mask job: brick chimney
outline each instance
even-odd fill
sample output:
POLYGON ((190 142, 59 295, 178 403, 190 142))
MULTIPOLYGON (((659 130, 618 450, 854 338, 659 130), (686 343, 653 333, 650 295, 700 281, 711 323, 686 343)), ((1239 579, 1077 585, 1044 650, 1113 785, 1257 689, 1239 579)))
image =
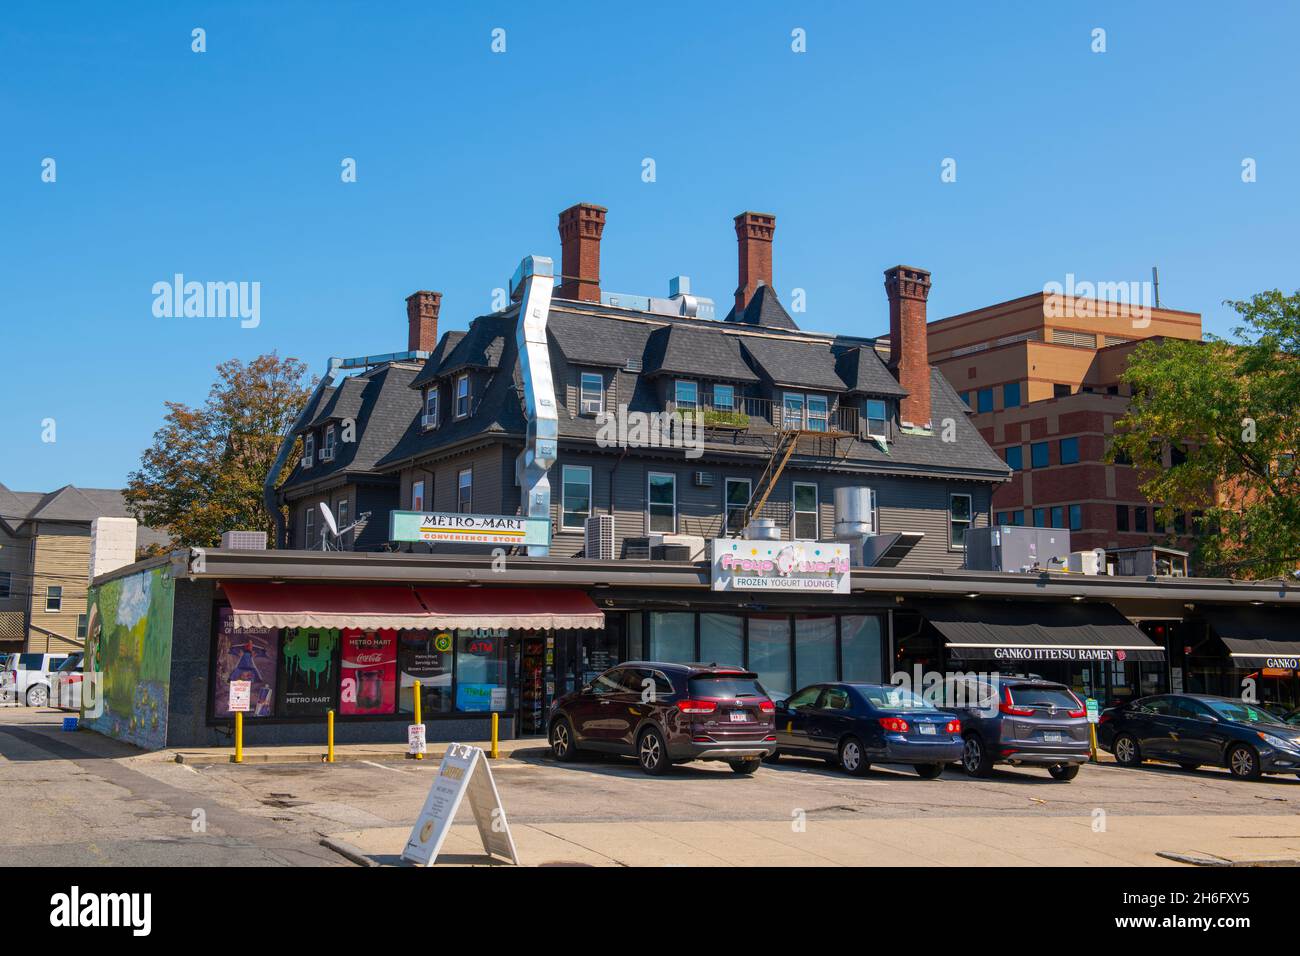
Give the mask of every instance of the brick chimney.
POLYGON ((739 264, 739 284, 735 294, 735 313, 737 318, 749 302, 759 285, 763 284, 772 285, 772 245, 775 228, 775 215, 748 211, 735 217, 735 228, 738 242, 739 264))
POLYGON ((600 303, 600 243, 606 218, 607 208, 589 203, 580 203, 560 212, 558 226, 562 247, 561 281, 555 292, 556 297, 600 303))
POLYGON ((421 290, 414 293, 406 298, 408 321, 408 351, 417 351, 432 352, 438 340, 438 319, 441 296, 441 292, 421 290))
POLYGON ((927 300, 931 285, 931 274, 926 270, 900 265, 885 271, 885 286, 889 301, 890 323, 890 355, 888 366, 908 394, 900 402, 900 421, 918 427, 926 427, 931 424, 930 367, 928 360, 927 321, 927 300))

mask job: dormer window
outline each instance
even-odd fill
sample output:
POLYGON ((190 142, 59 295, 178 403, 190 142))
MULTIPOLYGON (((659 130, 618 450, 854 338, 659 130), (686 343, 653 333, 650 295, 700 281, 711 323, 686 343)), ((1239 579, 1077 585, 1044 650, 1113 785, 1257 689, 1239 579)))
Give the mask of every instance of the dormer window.
POLYGON ((807 429, 814 431, 824 431, 828 430, 829 406, 828 399, 824 396, 808 395, 807 400, 807 429))
POLYGON ((326 427, 324 434, 324 447, 322 453, 322 461, 332 461, 335 456, 335 426, 331 424, 326 427))
POLYGON ((438 427, 439 406, 439 391, 436 385, 427 387, 424 393, 424 409, 421 421, 422 429, 433 429, 438 427))
POLYGON ((734 387, 730 385, 718 384, 713 387, 712 406, 715 409, 725 411, 731 411, 735 410, 735 400, 734 387))
POLYGON ((600 373, 592 372, 582 372, 580 379, 580 414, 585 415, 599 415, 603 410, 604 379, 600 373))
POLYGON ((869 436, 887 440, 889 434, 888 409, 885 401, 877 399, 867 399, 864 404, 864 409, 867 425, 867 432, 869 436))
POLYGON ((455 386, 455 414, 458 419, 469 416, 470 394, 469 374, 463 374, 456 379, 455 386))
POLYGON ((693 410, 698 407, 698 383, 690 380, 675 380, 675 404, 678 409, 693 410))
POLYGON ((828 431, 829 402, 826 396, 810 395, 787 391, 783 396, 784 425, 788 430, 828 431))
POLYGON ((314 433, 310 432, 303 437, 304 445, 304 452, 302 460, 302 467, 307 468, 312 467, 315 455, 315 438, 314 433))

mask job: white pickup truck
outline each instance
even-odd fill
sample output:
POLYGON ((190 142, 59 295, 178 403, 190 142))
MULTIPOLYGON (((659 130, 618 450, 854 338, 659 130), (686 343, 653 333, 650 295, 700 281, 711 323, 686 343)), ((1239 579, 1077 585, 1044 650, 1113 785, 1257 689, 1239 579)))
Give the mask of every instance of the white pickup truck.
POLYGON ((10 653, 0 661, 0 703, 45 706, 49 704, 51 697, 51 676, 65 661, 67 654, 44 653, 10 653))

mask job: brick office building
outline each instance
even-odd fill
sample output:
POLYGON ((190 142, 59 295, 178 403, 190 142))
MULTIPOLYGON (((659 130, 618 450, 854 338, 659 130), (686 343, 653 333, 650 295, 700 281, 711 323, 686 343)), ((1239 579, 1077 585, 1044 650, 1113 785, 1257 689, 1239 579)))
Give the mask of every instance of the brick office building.
MULTIPOLYGON (((928 328, 929 360, 964 398, 982 435, 1014 471, 1012 481, 995 489, 992 516, 997 524, 1069 527, 1074 550, 1148 547, 1157 544, 1187 547, 1188 520, 1181 517, 1169 529, 1156 524, 1155 505, 1141 496, 1137 472, 1122 464, 1104 462, 1114 423, 1128 411, 1128 388, 1119 381, 1131 354, 1142 340, 1165 337, 1200 340, 1201 316, 1194 313, 1155 308, 1132 309, 1116 303, 1042 292, 931 322, 928 328)), ((1178 459, 1179 448, 1166 449, 1166 465, 1178 459)))

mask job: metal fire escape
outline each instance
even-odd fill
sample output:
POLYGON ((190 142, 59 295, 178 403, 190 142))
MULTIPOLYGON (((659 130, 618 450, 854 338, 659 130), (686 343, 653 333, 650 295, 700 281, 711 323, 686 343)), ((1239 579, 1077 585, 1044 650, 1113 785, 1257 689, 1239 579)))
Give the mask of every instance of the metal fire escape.
POLYGON ((802 415, 798 420, 798 427, 789 427, 783 413, 774 430, 768 460, 754 488, 744 513, 742 529, 761 513, 777 484, 785 468, 802 442, 805 446, 815 443, 812 453, 815 457, 825 458, 837 453, 840 439, 853 437, 853 433, 843 428, 834 417, 828 420, 824 429, 808 429, 802 415), (827 452, 827 442, 831 448, 827 452))

